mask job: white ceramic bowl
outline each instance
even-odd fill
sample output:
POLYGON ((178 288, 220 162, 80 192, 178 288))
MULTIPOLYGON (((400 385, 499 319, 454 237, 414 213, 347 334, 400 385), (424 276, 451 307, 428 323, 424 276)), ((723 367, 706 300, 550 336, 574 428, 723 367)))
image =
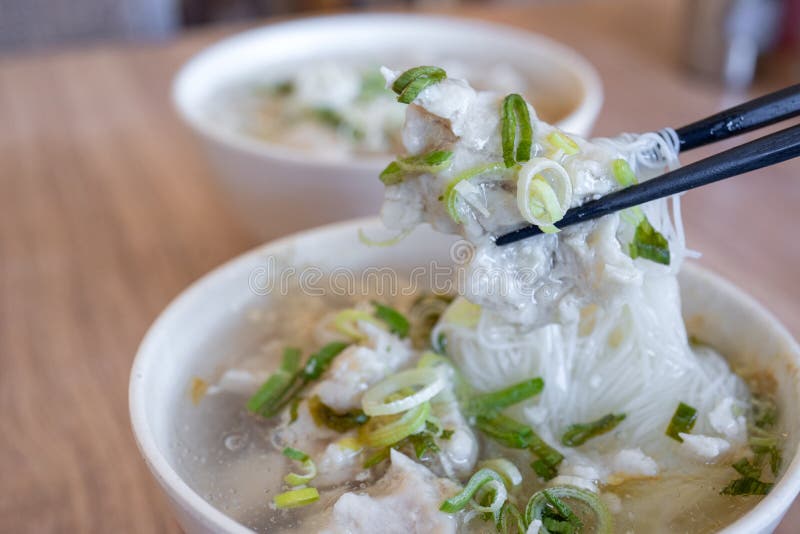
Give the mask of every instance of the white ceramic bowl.
POLYGON ((216 171, 221 190, 226 193, 234 210, 246 226, 262 239, 271 238, 301 229, 356 216, 374 214, 382 199, 383 187, 376 177, 391 158, 331 161, 223 128, 209 114, 208 100, 233 82, 264 76, 277 69, 285 72, 287 63, 343 58, 363 58, 371 63, 402 55, 404 50, 414 58, 473 60, 482 64, 505 63, 532 80, 538 97, 559 107, 562 118, 557 124, 566 130, 583 135, 589 134, 601 107, 602 91, 598 75, 589 63, 570 49, 544 37, 504 26, 444 17, 397 14, 367 14, 311 18, 272 25, 240 34, 210 47, 189 61, 175 77, 172 100, 180 115, 200 139, 216 171))
MULTIPOLYGON (((374 234, 383 226, 374 218, 336 224, 300 233, 260 247, 220 267, 190 287, 165 310, 150 329, 140 347, 133 366, 130 385, 130 406, 133 430, 142 453, 150 469, 170 500, 180 524, 187 533, 224 532, 250 532, 204 500, 183 481, 176 470, 179 452, 172 446, 175 434, 173 413, 188 402, 187 386, 192 376, 208 376, 223 363, 224 353, 203 351, 234 319, 242 320, 243 311, 268 303, 270 296, 262 291, 265 272, 275 266, 267 258, 282 258, 299 267, 314 266, 326 272, 343 267, 358 272, 370 267, 389 266, 401 273, 434 261, 441 265, 450 265, 452 238, 434 232, 426 227, 419 228, 401 243, 389 248, 369 248, 359 242, 356 235, 358 227, 374 234)), ((723 353, 734 364, 748 363, 772 372, 778 381, 777 396, 785 421, 789 422, 785 454, 786 470, 770 494, 751 511, 723 531, 727 534, 755 534, 772 532, 800 490, 800 456, 797 452, 800 418, 800 348, 783 326, 766 310, 741 291, 716 275, 688 264, 680 276, 684 316, 691 331, 723 353)))

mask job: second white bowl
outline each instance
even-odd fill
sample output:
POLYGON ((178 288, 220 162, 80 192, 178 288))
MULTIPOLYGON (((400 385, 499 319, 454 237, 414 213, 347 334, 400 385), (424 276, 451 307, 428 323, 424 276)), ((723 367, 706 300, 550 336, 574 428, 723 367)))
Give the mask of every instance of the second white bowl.
POLYGON ((447 17, 395 14, 368 14, 311 18, 272 25, 229 38, 203 51, 184 66, 175 78, 172 98, 180 115, 198 136, 216 171, 221 189, 229 198, 236 213, 246 226, 262 239, 272 238, 296 230, 351 217, 377 213, 384 190, 377 176, 391 158, 383 157, 335 161, 251 137, 222 126, 209 114, 209 100, 233 82, 246 80, 293 62, 300 63, 360 57, 373 62, 385 57, 397 57, 405 50, 412 50, 414 58, 448 59, 481 64, 506 63, 535 84, 535 91, 542 100, 559 109, 558 127, 577 134, 588 135, 602 104, 602 90, 598 75, 591 65, 574 51, 545 37, 505 26, 447 17))

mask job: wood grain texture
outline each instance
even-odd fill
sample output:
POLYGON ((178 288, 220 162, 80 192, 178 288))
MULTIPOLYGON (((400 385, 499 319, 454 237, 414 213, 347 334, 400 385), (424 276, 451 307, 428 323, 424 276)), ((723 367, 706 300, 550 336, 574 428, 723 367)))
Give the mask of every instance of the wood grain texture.
MULTIPOLYGON (((167 45, 131 48, 94 48, 52 54, 0 58, 0 474, 0 532, 179 532, 137 451, 128 425, 127 375, 138 343, 152 319, 183 287, 214 266, 255 244, 238 226, 217 195, 201 152, 170 109, 169 80, 179 65, 199 49, 236 28, 193 33, 167 45)), ((578 49, 600 68, 606 88, 606 104, 596 131, 600 135, 684 124, 725 104, 715 88, 675 75, 679 18, 674 2, 658 3, 661 14, 626 0, 529 7, 462 7, 449 12, 518 25, 550 35, 578 49)), ((715 269, 766 303, 796 334, 800 333, 800 251, 794 229, 800 221, 800 164, 793 162, 689 193, 684 202, 689 245, 704 253, 701 263, 715 269)), ((800 510, 796 509, 779 531, 784 534, 800 530, 800 510)))

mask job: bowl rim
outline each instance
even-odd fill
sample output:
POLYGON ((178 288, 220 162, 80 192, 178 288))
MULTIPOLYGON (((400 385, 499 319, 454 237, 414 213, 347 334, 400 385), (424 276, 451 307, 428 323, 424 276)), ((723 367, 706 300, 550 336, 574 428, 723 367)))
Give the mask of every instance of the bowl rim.
POLYGON ((349 170, 380 170, 391 158, 391 154, 342 159, 316 156, 307 151, 264 140, 259 140, 227 128, 219 128, 194 106, 185 101, 183 94, 193 74, 225 49, 247 46, 277 34, 315 26, 333 28, 357 24, 368 26, 400 23, 412 26, 420 22, 447 24, 468 33, 479 32, 490 34, 507 41, 525 42, 559 56, 562 64, 578 81, 583 94, 576 107, 566 116, 555 122, 556 126, 581 120, 592 123, 599 113, 604 97, 600 75, 591 63, 574 49, 542 34, 509 25, 465 17, 395 12, 356 13, 316 16, 272 23, 226 37, 200 50, 181 66, 173 78, 171 88, 172 105, 184 123, 201 136, 220 144, 250 155, 283 160, 316 168, 338 167, 349 170))
MULTIPOLYGON (((171 301, 150 326, 137 350, 130 373, 129 390, 129 412, 133 434, 140 452, 152 474, 160 483, 164 492, 185 510, 191 510, 191 515, 218 531, 245 534, 253 531, 223 513, 205 500, 183 480, 161 451, 151 430, 147 415, 146 373, 157 359, 159 339, 172 318, 185 308, 202 300, 207 288, 219 278, 225 278, 269 254, 278 254, 293 249, 296 242, 315 235, 339 236, 348 233, 355 233, 360 229, 382 228, 382 223, 378 217, 367 217, 338 222, 298 232, 266 243, 249 250, 227 261, 196 280, 171 301)), ((794 500, 800 491, 800 447, 799 445, 781 478, 766 497, 739 519, 720 530, 718 534, 740 534, 754 532, 777 519, 774 509, 781 510, 786 502, 794 500)), ((775 336, 786 343, 786 354, 792 358, 794 364, 800 367, 800 346, 785 326, 765 307, 753 297, 721 276, 692 262, 685 262, 681 270, 703 281, 705 285, 733 300, 750 315, 762 317, 772 328, 775 336)), ((800 378, 794 386, 800 391, 800 378)))

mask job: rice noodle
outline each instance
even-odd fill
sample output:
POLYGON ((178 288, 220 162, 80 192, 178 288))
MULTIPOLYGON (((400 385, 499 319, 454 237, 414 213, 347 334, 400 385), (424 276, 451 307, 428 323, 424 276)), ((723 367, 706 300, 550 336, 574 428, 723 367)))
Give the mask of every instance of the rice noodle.
MULTIPOLYGON (((492 236, 524 223, 514 200, 513 180, 505 183, 479 176, 469 179, 473 186, 485 188, 490 217, 465 205, 456 226, 436 199, 451 178, 467 168, 502 160, 497 121, 485 118, 497 113, 501 96, 465 91, 463 83, 452 83, 458 92, 443 83, 410 110, 403 135, 409 149, 418 152, 446 147, 454 153, 453 166, 442 173, 422 175, 388 188, 383 213, 387 227, 406 228, 424 221, 445 232, 460 233, 476 247, 468 265, 462 294, 483 308, 475 327, 441 321, 432 334, 434 340, 445 334, 449 353, 472 386, 481 391, 499 390, 527 377, 542 376, 547 387, 536 399, 513 408, 510 413, 531 425, 553 445, 570 424, 594 420, 608 413, 626 413, 626 418, 614 431, 592 440, 591 447, 577 449, 558 447, 571 465, 590 465, 607 481, 613 474, 612 459, 620 450, 638 449, 656 461, 661 470, 678 467, 677 443, 663 436, 679 401, 692 405, 701 414, 694 429, 699 434, 715 435, 707 416, 721 399, 748 402, 747 386, 729 369, 723 358, 709 349, 691 348, 681 314, 677 274, 687 254, 678 196, 641 205, 641 213, 669 243, 670 265, 630 257, 627 244, 633 239, 635 227, 623 215, 614 214, 504 247, 494 246, 492 236), (437 99, 451 99, 450 108, 458 108, 458 132, 445 130, 451 117, 439 117, 437 99)), ((534 135, 532 160, 548 154, 568 173, 572 188, 571 208, 619 188, 610 169, 615 159, 624 159, 640 182, 678 167, 678 140, 674 130, 587 140, 572 136, 580 152, 570 155, 548 149, 547 136, 558 130, 537 119, 531 108, 534 135)))

